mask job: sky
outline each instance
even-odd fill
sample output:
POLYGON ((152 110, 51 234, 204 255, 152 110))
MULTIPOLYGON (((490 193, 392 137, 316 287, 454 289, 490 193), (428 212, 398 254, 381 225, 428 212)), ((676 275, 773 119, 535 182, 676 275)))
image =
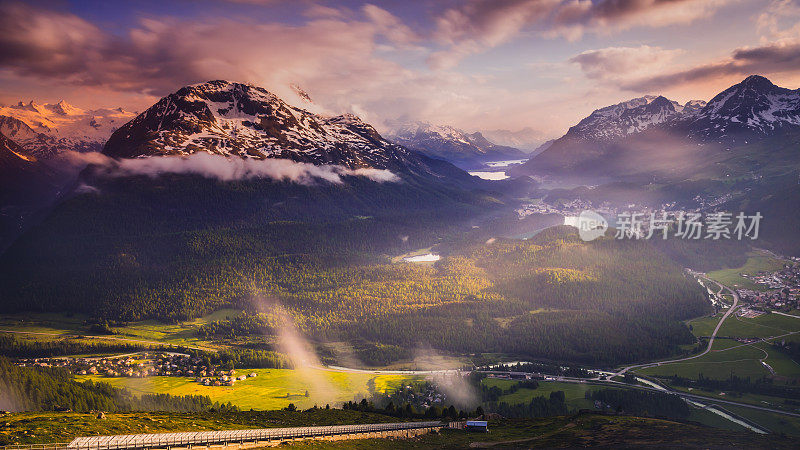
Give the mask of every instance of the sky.
POLYGON ((800 0, 411 0, 363 1, 263 0, 12 1, 0 0, 0 103, 66 101, 82 108, 119 107, 140 112, 181 86, 222 78, 262 86, 294 104, 299 100, 290 85, 299 86, 313 98, 313 112, 328 114, 355 113, 382 131, 399 122, 419 120, 474 131, 527 129, 542 138, 557 137, 595 109, 650 93, 682 102, 709 98, 751 74, 763 74, 782 87, 800 88, 800 0))

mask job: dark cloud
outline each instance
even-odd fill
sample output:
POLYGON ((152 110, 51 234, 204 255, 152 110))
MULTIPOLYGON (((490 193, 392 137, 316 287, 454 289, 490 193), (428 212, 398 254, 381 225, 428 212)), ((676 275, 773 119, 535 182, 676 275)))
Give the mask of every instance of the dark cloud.
POLYGON ((354 17, 312 19, 302 25, 289 25, 223 18, 193 21, 151 16, 125 32, 112 34, 71 13, 45 9, 17 2, 0 2, 0 67, 18 75, 38 77, 85 86, 103 86, 114 90, 163 95, 183 85, 221 78, 274 86, 334 76, 338 78, 348 74, 365 78, 391 67, 389 63, 377 61, 373 55, 378 35, 393 43, 414 41, 413 33, 391 14, 375 6, 369 6, 354 17))
POLYGON ((772 43, 757 47, 740 48, 733 51, 731 57, 723 60, 697 66, 689 69, 623 83, 623 88, 636 91, 649 91, 662 89, 689 83, 707 81, 721 76, 740 75, 749 75, 755 73, 776 73, 800 71, 800 41, 793 40, 772 43))
POLYGON ((21 3, 0 3, 0 65, 30 75, 44 75, 73 74, 86 71, 89 58, 96 57, 106 38, 98 28, 75 16, 52 11, 40 11, 34 14, 34 9, 21 3))

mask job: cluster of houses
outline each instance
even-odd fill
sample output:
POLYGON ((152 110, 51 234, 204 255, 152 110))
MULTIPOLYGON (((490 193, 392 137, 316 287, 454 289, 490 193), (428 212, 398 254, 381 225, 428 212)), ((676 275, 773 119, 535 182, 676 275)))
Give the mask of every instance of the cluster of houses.
POLYGON ((241 381, 258 376, 254 371, 248 375, 242 375, 236 376, 236 370, 230 370, 228 371, 218 371, 212 376, 201 375, 196 378, 197 382, 206 386, 233 386, 236 381, 241 381))
POLYGON ((132 356, 125 357, 91 358, 86 357, 52 358, 38 358, 22 359, 18 361, 18 365, 23 366, 52 367, 65 369, 76 375, 103 375, 111 377, 144 377, 158 375, 157 369, 144 360, 136 359, 132 356))
POLYGON ((800 309, 800 264, 788 264, 782 269, 775 272, 759 272, 755 275, 740 274, 741 276, 766 287, 769 291, 756 291, 748 289, 737 289, 742 300, 753 307, 765 310, 785 310, 800 309))
POLYGON ((24 367, 52 367, 65 369, 76 375, 100 375, 110 377, 126 377, 141 378, 153 376, 170 376, 194 378, 198 383, 208 386, 232 386, 235 382, 258 376, 255 372, 245 375, 236 376, 236 371, 232 369, 224 369, 209 363, 204 359, 183 354, 175 353, 140 353, 136 354, 114 357, 95 358, 79 357, 53 358, 40 358, 20 359, 17 364, 24 367))
POLYGON ((433 405, 442 406, 446 398, 446 394, 437 390, 435 384, 426 382, 423 386, 417 385, 414 386, 408 385, 400 387, 390 396, 391 401, 395 404, 401 405, 406 403, 410 404, 416 408, 426 409, 433 405))
POLYGON ((592 209, 592 204, 591 202, 579 199, 574 199, 559 205, 553 205, 540 201, 526 204, 517 209, 516 212, 520 219, 535 214, 550 214, 575 215, 584 210, 592 209))

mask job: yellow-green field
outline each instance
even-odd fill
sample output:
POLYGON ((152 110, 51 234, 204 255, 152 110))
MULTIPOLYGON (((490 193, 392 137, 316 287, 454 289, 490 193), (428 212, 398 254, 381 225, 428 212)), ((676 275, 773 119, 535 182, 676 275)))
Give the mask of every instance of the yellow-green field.
POLYGON ((160 376, 144 378, 114 378, 99 376, 76 376, 80 380, 104 381, 118 387, 123 387, 136 394, 151 393, 165 393, 175 395, 205 395, 210 397, 212 401, 223 403, 231 402, 243 409, 270 410, 281 409, 292 403, 301 408, 309 408, 315 405, 335 404, 369 396, 371 384, 376 392, 386 392, 413 378, 406 375, 358 373, 350 373, 319 369, 290 370, 286 369, 241 369, 238 374, 258 373, 257 377, 238 382, 233 386, 204 386, 189 378, 160 376), (307 390, 310 396, 305 396, 307 390))
POLYGON ((764 252, 755 251, 748 254, 748 259, 744 266, 737 268, 714 271, 707 274, 708 277, 732 288, 742 288, 756 290, 765 290, 767 287, 754 283, 746 278, 740 276, 740 273, 754 275, 760 271, 775 271, 783 267, 784 262, 764 252))

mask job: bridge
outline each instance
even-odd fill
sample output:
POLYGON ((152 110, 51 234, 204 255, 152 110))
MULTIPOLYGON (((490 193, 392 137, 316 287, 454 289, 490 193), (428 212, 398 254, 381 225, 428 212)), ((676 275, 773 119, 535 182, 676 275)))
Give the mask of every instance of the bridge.
POLYGON ((247 448, 275 444, 285 441, 300 439, 341 439, 371 437, 387 437, 391 436, 404 437, 413 436, 448 426, 440 421, 347 425, 233 430, 123 435, 78 437, 69 443, 1 446, 0 450, 83 450, 164 449, 221 446, 239 448, 247 448))

